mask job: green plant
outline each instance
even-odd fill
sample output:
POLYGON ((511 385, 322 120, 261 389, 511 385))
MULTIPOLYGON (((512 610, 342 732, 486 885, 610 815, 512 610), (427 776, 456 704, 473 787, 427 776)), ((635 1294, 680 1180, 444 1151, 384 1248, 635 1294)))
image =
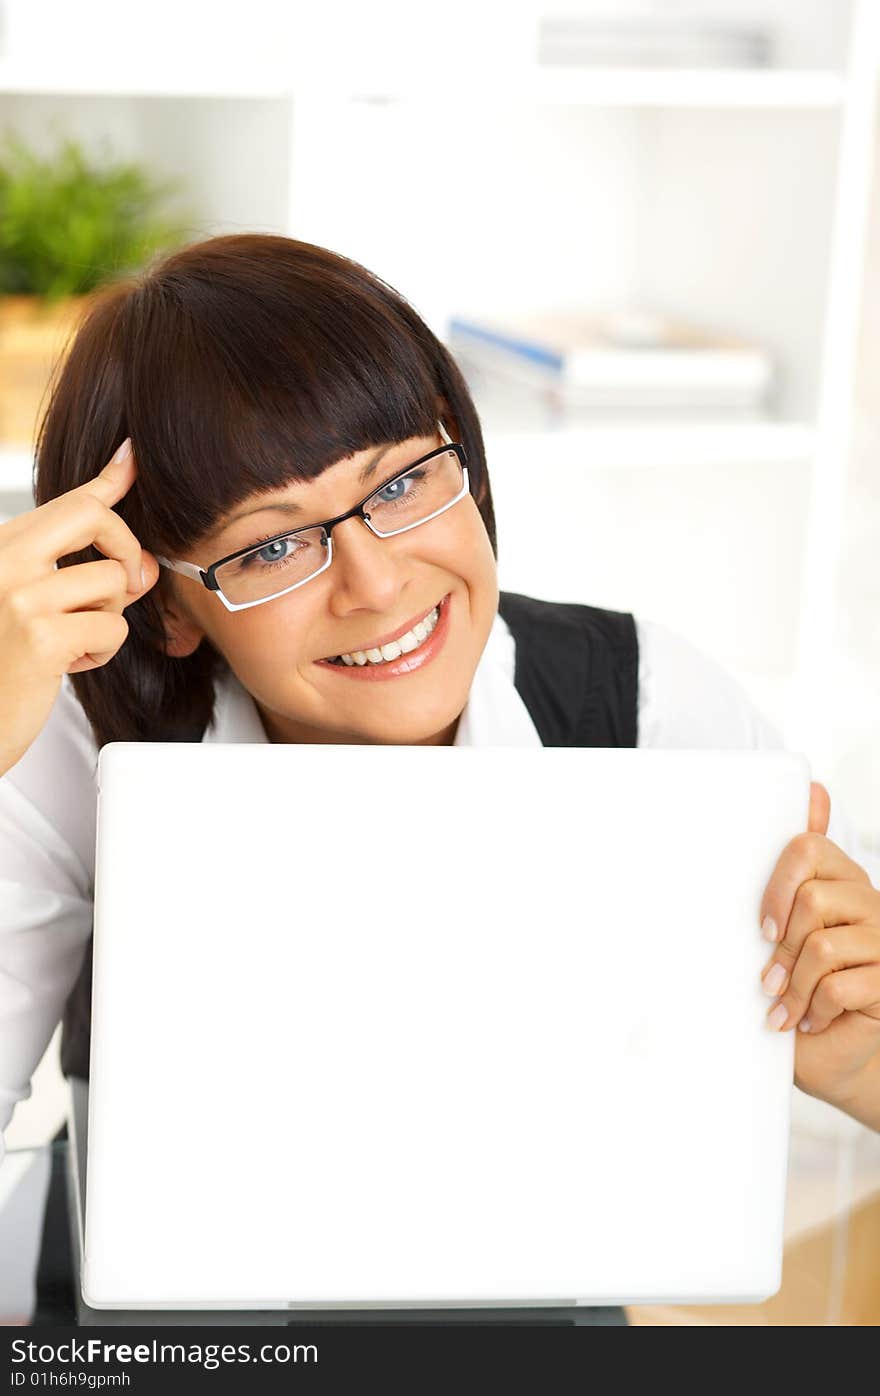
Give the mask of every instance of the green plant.
POLYGON ((56 154, 45 159, 32 151, 9 129, 4 134, 5 151, 0 151, 0 294, 31 293, 51 304, 66 296, 87 293, 106 282, 138 270, 154 252, 181 243, 189 225, 164 217, 159 210, 166 196, 179 190, 180 180, 156 181, 137 163, 112 162, 107 146, 101 163, 91 163, 79 143, 69 138, 60 140, 56 154))

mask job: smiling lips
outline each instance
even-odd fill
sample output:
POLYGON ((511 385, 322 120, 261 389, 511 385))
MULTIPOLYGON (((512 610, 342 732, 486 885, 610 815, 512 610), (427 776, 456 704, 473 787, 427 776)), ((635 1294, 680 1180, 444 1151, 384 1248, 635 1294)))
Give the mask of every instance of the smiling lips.
POLYGON ((432 612, 441 603, 435 603, 432 607, 384 636, 367 644, 354 647, 349 651, 344 651, 334 655, 325 657, 320 662, 330 662, 339 658, 342 653, 354 654, 356 651, 365 653, 371 650, 381 650, 383 645, 393 643, 414 629, 418 625, 425 622, 432 612))
POLYGON ((379 650, 371 647, 369 651, 355 651, 345 658, 316 660, 318 666, 347 679, 372 682, 392 679, 417 672, 429 664, 443 649, 450 627, 451 593, 447 593, 425 622, 417 621, 412 636, 404 640, 404 646, 399 653, 393 654, 399 647, 396 641, 386 641, 386 649, 392 649, 392 657, 387 657, 379 650))

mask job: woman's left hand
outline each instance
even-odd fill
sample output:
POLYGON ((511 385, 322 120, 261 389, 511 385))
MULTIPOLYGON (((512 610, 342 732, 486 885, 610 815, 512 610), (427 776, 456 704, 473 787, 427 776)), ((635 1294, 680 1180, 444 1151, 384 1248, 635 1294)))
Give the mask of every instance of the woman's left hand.
POLYGON ((798 1029, 795 1056, 795 1082, 803 1091, 843 1107, 859 1093, 859 1076, 880 1051, 880 895, 866 871, 825 836, 830 815, 830 796, 823 785, 811 781, 808 831, 793 838, 782 852, 764 894, 758 916, 766 937, 775 940, 772 956, 762 972, 763 987, 776 1000, 768 1012, 768 1026, 779 1030, 798 1029), (771 937, 772 926, 765 927, 765 918, 771 918, 778 931, 771 937))

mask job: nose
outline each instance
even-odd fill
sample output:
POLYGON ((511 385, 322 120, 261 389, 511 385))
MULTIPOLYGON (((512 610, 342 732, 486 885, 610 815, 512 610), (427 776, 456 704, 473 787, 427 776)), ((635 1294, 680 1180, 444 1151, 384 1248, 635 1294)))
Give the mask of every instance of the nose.
POLYGON ((395 611, 400 593, 405 581, 403 564, 396 538, 384 539, 376 537, 359 517, 353 517, 335 526, 332 535, 333 556, 328 575, 332 582, 330 608, 333 614, 343 617, 355 610, 364 609, 387 615, 395 611))

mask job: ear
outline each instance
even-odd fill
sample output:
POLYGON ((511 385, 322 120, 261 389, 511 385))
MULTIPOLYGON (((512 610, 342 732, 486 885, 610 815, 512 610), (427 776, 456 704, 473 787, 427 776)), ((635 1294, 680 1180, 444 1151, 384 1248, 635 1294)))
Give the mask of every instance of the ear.
POLYGON ((174 594, 164 590, 161 586, 156 589, 155 600, 161 615, 165 632, 165 653, 170 657, 188 657, 198 648, 204 636, 204 632, 186 611, 174 594))

